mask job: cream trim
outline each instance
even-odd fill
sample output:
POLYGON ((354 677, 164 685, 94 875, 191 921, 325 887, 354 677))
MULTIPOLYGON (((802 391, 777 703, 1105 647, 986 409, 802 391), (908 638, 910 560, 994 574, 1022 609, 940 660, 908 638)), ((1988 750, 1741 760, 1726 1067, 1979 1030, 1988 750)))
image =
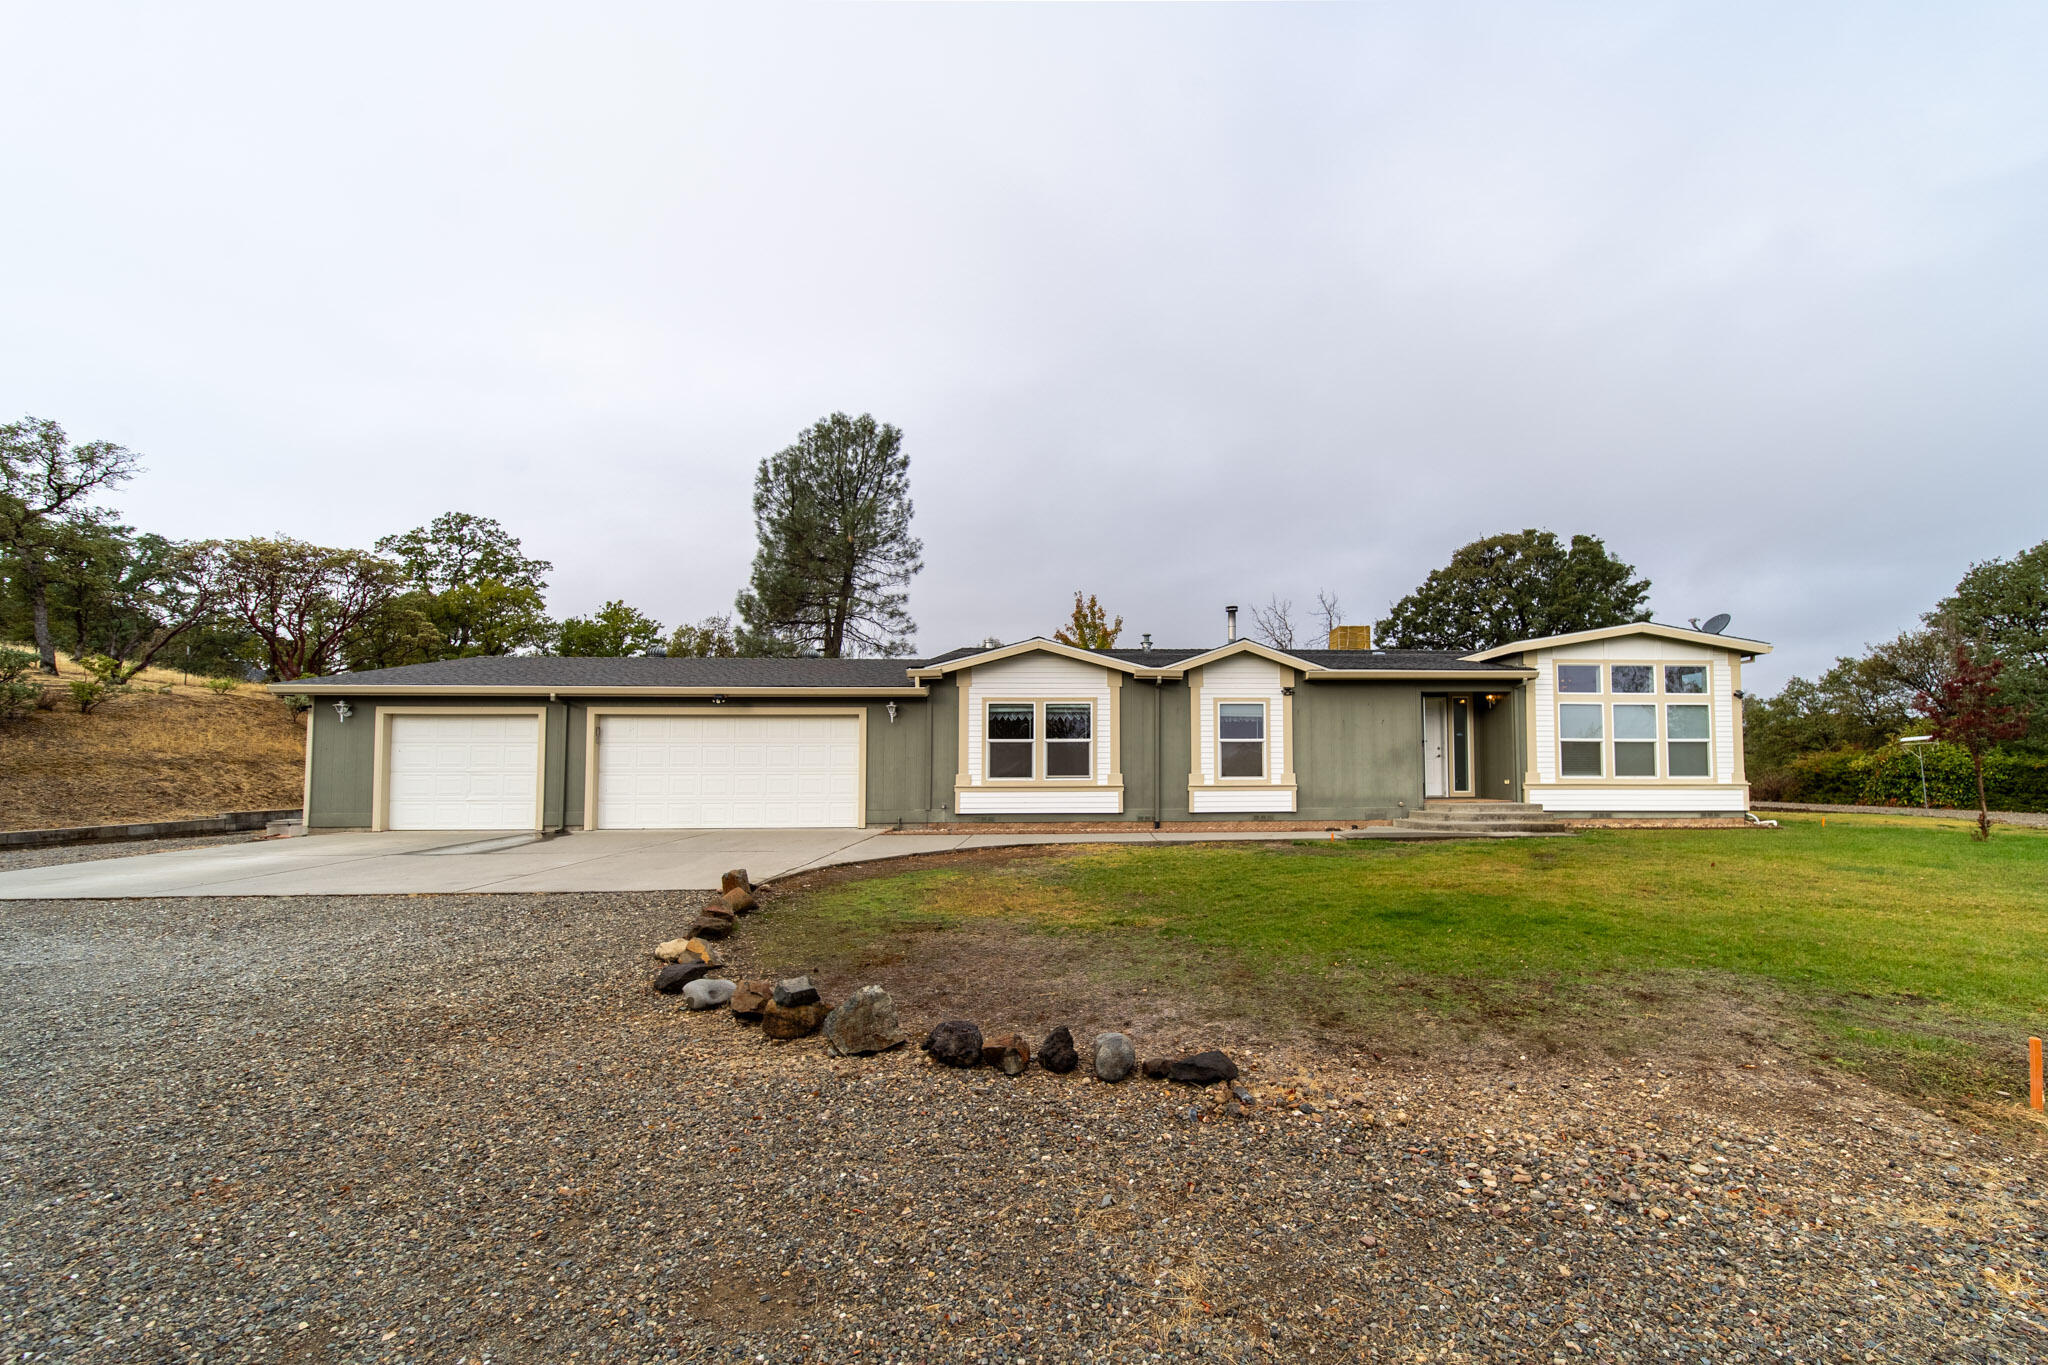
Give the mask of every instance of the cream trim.
POLYGON ((707 698, 720 695, 736 698, 874 698, 880 700, 928 697, 930 691, 922 685, 859 687, 711 687, 493 685, 489 686, 367 685, 336 681, 325 683, 268 685, 274 695, 304 694, 311 695, 357 696, 372 699, 382 696, 403 697, 473 696, 480 697, 551 695, 559 697, 623 699, 639 697, 707 698))
POLYGON ((316 705, 307 711, 307 730, 304 751, 304 764, 301 818, 302 829, 309 833, 312 829, 311 816, 313 785, 313 755, 314 733, 319 709, 316 705))
POLYGON ((1568 788, 1599 789, 1630 789, 1659 790, 1675 788, 1691 788, 1724 792, 1739 785, 1711 778, 1675 779, 1596 779, 1574 778, 1536 784, 1534 789, 1568 788))
POLYGON ((1241 653, 1251 653, 1275 663, 1306 672, 1318 672, 1317 666, 1303 659, 1249 639, 1240 639, 1179 662, 1174 667, 1184 671, 1210 664, 1241 653))
POLYGON ((1526 768, 1524 784, 1525 789, 1538 784, 1540 777, 1536 732, 1537 706, 1535 687, 1523 687, 1521 691, 1523 703, 1523 716, 1525 729, 1526 768))
POLYGON ((1243 779, 1220 780, 1216 785, 1207 785, 1191 779, 1188 784, 1191 792, 1204 792, 1256 790, 1261 791, 1298 791, 1297 783, 1255 781, 1243 779))
POLYGON ((1523 681, 1535 678, 1537 671, 1534 667, 1502 667, 1487 669, 1434 670, 1426 669, 1393 669, 1371 670, 1349 669, 1308 669, 1308 681, 1367 681, 1374 680, 1407 681, 1422 680, 1451 684, 1466 681, 1478 683, 1523 681))
POLYGON ((1002 779, 999 786, 980 786, 958 785, 955 789, 955 797, 965 794, 989 795, 1010 791, 1063 790, 1069 791, 1122 792, 1124 788, 1121 782, 1107 784, 1097 781, 1077 779, 1002 779))
POLYGON ((969 723, 971 670, 962 669, 956 681, 957 694, 958 732, 956 788, 967 788, 971 783, 971 774, 969 760, 969 723))
POLYGON ((1120 672, 1113 671, 1108 675, 1110 684, 1110 764, 1107 778, 1111 785, 1121 788, 1123 781, 1121 755, 1123 743, 1122 720, 1122 683, 1124 675, 1120 672))
POLYGON ((1066 658, 1136 675, 1151 672, 1140 666, 1103 654, 1070 646, 1040 636, 1028 640, 965 656, 920 669, 907 670, 907 676, 918 681, 937 680, 951 672, 988 664, 1032 652, 1052 653, 1066 658))
POLYGON ((1293 786, 1296 780, 1295 760, 1294 688, 1300 684, 1296 678, 1283 686, 1282 700, 1283 720, 1283 770, 1280 785, 1293 786))
MULTIPOLYGON (((1270 727, 1273 720, 1273 706, 1270 698, 1263 696, 1217 696, 1210 700, 1214 749, 1212 765, 1214 786, 1238 788, 1243 787, 1277 788, 1290 785, 1290 775, 1286 773, 1276 780, 1272 772, 1270 727), (1256 705, 1262 709, 1261 774, 1257 777, 1224 777, 1221 771, 1220 707, 1227 704, 1256 705)), ((1291 762, 1283 758, 1283 767, 1291 767, 1291 762)), ((1290 736, 1283 732, 1283 747, 1290 736)), ((1283 695, 1280 699, 1283 703, 1290 700, 1283 695)))
POLYGON ((1201 760, 1203 756, 1201 740, 1202 690, 1199 670, 1192 670, 1187 676, 1190 698, 1189 714, 1190 720, 1190 787, 1209 785, 1211 780, 1205 773, 1201 760))
MULTIPOLYGON (((978 788, 964 778, 958 785, 965 790, 1001 790, 1047 786, 1105 788, 1096 752, 1102 738, 1099 731, 1100 708, 1093 697, 983 696, 977 702, 984 709, 981 717, 982 779, 978 788), (1084 778, 1051 778, 1042 776, 1046 770, 1046 733, 1045 712, 1048 705, 1086 706, 1090 713, 1090 774, 1084 778), (1027 778, 998 778, 991 776, 988 747, 990 743, 987 708, 994 705, 1029 706, 1033 708, 1032 762, 1034 776, 1027 778)), ((1121 775, 1112 773, 1109 785, 1121 786, 1121 775)))
POLYGON ((1469 662, 1487 662, 1506 655, 1636 635, 1646 635, 1716 648, 1728 652, 1754 656, 1772 652, 1772 646, 1765 642, 1646 622, 1638 622, 1624 625, 1518 641, 1463 656, 1469 662))
POLYGON ((375 713, 371 831, 380 833, 388 828, 388 803, 390 720, 393 716, 420 715, 444 717, 454 715, 534 715, 537 719, 537 764, 534 830, 544 829, 544 805, 546 790, 547 729, 545 704, 529 706, 465 706, 409 707, 378 704, 375 713))
POLYGON ((855 828, 866 827, 866 796, 868 769, 868 710, 864 707, 774 707, 717 705, 709 706, 651 707, 586 707, 584 831, 598 829, 598 723, 600 716, 625 715, 637 717, 659 715, 724 715, 735 714, 776 717, 801 716, 856 716, 858 737, 855 828))
POLYGON ((1732 710, 1734 756, 1732 779, 1735 784, 1746 785, 1745 733, 1746 729, 1745 718, 1746 705, 1744 699, 1736 694, 1742 692, 1741 671, 1741 659, 1731 659, 1730 703, 1732 710))

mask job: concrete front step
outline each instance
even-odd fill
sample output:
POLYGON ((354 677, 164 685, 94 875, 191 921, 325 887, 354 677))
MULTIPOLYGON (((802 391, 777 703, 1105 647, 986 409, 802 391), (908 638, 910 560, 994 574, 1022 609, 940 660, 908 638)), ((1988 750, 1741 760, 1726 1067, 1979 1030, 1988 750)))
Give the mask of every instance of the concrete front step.
POLYGON ((1544 808, 1539 804, 1489 800, 1426 798, 1422 810, 1433 812, 1485 813, 1493 812, 1540 815, 1544 813, 1544 808))
POLYGON ((1419 823, 1411 818, 1394 822, 1394 828, 1407 831, 1454 836, 1482 838, 1495 836, 1550 835, 1567 835, 1572 832, 1569 826, 1561 822, 1495 822, 1464 824, 1419 823))
POLYGON ((1465 826, 1482 827, 1500 823, 1563 823, 1559 818, 1539 811, 1472 814, 1425 809, 1408 816, 1409 820, 1465 826))

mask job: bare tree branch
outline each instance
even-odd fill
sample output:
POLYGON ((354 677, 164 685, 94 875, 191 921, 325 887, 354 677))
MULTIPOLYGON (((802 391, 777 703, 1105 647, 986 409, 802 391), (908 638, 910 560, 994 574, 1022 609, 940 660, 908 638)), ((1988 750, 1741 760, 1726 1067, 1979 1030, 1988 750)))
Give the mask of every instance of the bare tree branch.
POLYGON ((1292 649, 1295 645, 1296 628, 1292 617, 1292 599, 1280 599, 1274 594, 1265 606, 1252 607, 1253 631, 1264 642, 1281 650, 1292 649))

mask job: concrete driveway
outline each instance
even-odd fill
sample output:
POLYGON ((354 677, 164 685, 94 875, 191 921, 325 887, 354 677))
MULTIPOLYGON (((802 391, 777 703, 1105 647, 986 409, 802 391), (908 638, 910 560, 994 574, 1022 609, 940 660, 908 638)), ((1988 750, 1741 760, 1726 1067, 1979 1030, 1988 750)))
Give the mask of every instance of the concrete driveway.
POLYGON ((1088 834, 894 834, 880 829, 836 830, 644 831, 577 832, 546 839, 523 833, 342 833, 250 842, 0 872, 0 899, 444 893, 634 891, 715 889, 724 870, 744 866, 757 882, 817 867, 960 849, 1055 843, 1124 842, 1200 842, 1312 837, 1294 833, 1187 833, 1145 830, 1088 834))

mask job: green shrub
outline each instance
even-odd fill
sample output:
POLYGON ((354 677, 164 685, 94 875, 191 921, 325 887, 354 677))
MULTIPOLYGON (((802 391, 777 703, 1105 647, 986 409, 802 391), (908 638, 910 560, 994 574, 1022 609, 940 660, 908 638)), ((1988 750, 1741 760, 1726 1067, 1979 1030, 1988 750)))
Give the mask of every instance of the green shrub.
POLYGON ((104 655, 95 654, 82 657, 78 661, 93 679, 110 688, 119 686, 123 683, 120 675, 124 667, 120 661, 104 655))
MULTIPOLYGON (((1910 746, 1893 743, 1874 751, 1839 750, 1802 755, 1780 771, 1752 778, 1752 794, 1758 799, 1822 804, 1920 806, 1922 802, 1920 761, 1925 763, 1927 803, 1936 808, 1975 810, 1977 803, 1975 776, 1968 753, 1958 746, 1934 743, 1910 746)), ((1990 810, 2048 812, 2048 757, 2000 752, 1986 755, 1985 792, 1990 810)))
POLYGON ((1791 762, 1786 772, 1786 800, 1822 804, 1861 804, 1865 778, 1862 765, 1865 755, 1858 751, 1844 749, 1802 755, 1791 762))
POLYGON ((81 714, 89 714, 112 694, 113 689, 97 679, 72 680, 68 685, 71 696, 76 703, 81 714))
POLYGON ((219 695, 226 695, 235 691, 239 685, 236 679, 225 677, 211 677, 204 680, 204 684, 208 689, 219 695))
POLYGON ((18 720, 34 709, 42 693, 41 687, 28 679, 40 660, 31 652, 0 648, 0 721, 18 720))
POLYGON ((313 698, 307 694, 289 694, 281 698, 292 715, 296 716, 310 710, 313 705, 313 698))

